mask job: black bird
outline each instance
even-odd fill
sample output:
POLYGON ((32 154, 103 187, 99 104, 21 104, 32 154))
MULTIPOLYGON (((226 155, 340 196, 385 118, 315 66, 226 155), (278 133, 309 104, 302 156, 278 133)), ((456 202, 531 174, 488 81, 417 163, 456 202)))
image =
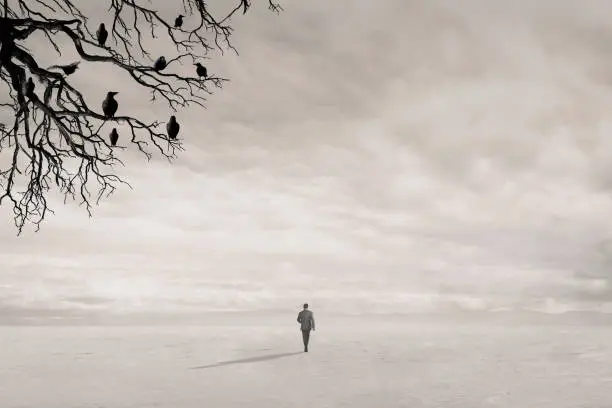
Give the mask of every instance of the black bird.
POLYGON ((162 56, 158 58, 154 64, 154 68, 156 71, 160 71, 164 69, 167 65, 167 64, 166 60, 164 56, 162 56))
POLYGON ((167 132, 168 135, 171 140, 175 140, 178 134, 180 129, 180 125, 179 124, 176 120, 176 116, 172 115, 166 126, 167 132))
POLYGON ((52 68, 57 68, 61 69, 64 73, 66 75, 70 75, 74 73, 78 68, 78 66, 80 62, 76 62, 66 65, 56 65, 49 67, 52 68))
POLYGON ((106 97, 102 104, 102 108, 104 115, 106 118, 110 118, 114 116, 117 111, 118 107, 118 103, 114 98, 114 96, 119 93, 118 92, 114 92, 110 91, 112 92, 108 92, 106 97))
POLYGON ((175 20, 174 27, 177 28, 181 28, 183 24, 183 15, 179 14, 176 18, 175 20))
POLYGON ((117 131, 116 128, 113 128, 110 134, 110 141, 112 146, 116 146, 119 136, 117 131))
POLYGON ((27 81, 25 89, 25 93, 28 98, 32 98, 34 95, 35 84, 34 83, 31 77, 27 81))
POLYGON ((108 37, 108 33, 105 27, 105 23, 101 23, 96 33, 98 42, 100 46, 104 47, 107 39, 108 37))
POLYGON ((193 64, 198 68, 196 68, 196 72, 199 77, 204 77, 205 79, 208 75, 207 68, 200 64, 201 63, 195 63, 197 64, 193 64))
POLYGON ((241 0, 241 1, 243 8, 243 14, 246 14, 250 5, 248 2, 248 0, 241 0))

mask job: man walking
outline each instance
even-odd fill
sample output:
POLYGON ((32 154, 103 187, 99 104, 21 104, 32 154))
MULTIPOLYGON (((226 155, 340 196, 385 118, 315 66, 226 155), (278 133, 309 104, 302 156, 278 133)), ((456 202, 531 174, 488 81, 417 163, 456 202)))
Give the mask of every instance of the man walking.
POLYGON ((300 323, 303 340, 304 348, 304 352, 308 352, 308 346, 310 334, 310 330, 315 331, 315 322, 312 311, 308 310, 308 305, 306 302, 303 306, 303 310, 299 312, 297 318, 297 322, 300 323))

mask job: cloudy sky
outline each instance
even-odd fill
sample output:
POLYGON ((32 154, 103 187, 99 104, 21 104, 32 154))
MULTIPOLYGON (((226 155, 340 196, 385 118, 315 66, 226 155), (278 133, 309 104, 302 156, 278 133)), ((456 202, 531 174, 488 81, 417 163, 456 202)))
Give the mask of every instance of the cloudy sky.
MULTIPOLYGON (((210 98, 207 110, 193 108, 179 114, 186 150, 173 165, 134 156, 118 172, 132 184, 96 208, 93 219, 74 204, 53 206, 55 212, 37 234, 29 230, 17 239, 6 208, 0 228, 0 306, 7 314, 25 310, 91 310, 120 313, 249 309, 294 309, 304 301, 325 312, 493 310, 537 309, 555 313, 568 310, 612 311, 612 245, 609 222, 612 208, 612 7, 607 0, 499 0, 495 1, 389 0, 371 1, 283 0, 284 14, 271 14, 261 0, 246 17, 236 18, 234 40, 241 56, 226 55, 209 62, 210 69, 233 81, 210 98)), ((70 78, 101 101, 113 78, 101 68, 85 66, 70 78)), ((111 85, 123 91, 117 99, 144 115, 168 110, 151 104, 125 81, 111 85)))

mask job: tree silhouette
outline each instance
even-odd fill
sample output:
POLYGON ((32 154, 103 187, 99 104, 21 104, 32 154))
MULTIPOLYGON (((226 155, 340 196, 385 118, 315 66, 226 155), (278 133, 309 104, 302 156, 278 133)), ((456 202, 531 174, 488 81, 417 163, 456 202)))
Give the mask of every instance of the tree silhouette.
MULTIPOLYGON (((0 86, 4 100, 0 100, 0 206, 12 205, 15 225, 20 235, 25 224, 32 223, 38 230, 47 213, 52 212, 47 203, 48 193, 55 187, 64 197, 79 200, 91 217, 92 205, 113 192, 119 184, 129 185, 114 172, 114 164, 123 164, 117 155, 119 134, 150 160, 154 151, 171 161, 182 148, 179 119, 169 113, 163 122, 146 123, 132 116, 113 95, 118 91, 111 86, 106 100, 95 104, 87 103, 81 91, 71 84, 70 77, 78 68, 81 61, 100 64, 110 64, 128 74, 134 82, 150 91, 152 100, 164 100, 173 112, 193 104, 203 106, 212 87, 220 88, 227 79, 210 74, 201 60, 212 50, 236 50, 230 42, 232 31, 230 18, 236 14, 245 14, 252 4, 247 0, 240 0, 231 11, 221 17, 213 15, 204 0, 178 0, 176 14, 169 17, 154 8, 150 0, 109 0, 108 16, 95 21, 83 12, 80 0, 4 0, 4 5, 0 19, 0 86), (33 36, 42 37, 62 57, 62 44, 78 54, 78 60, 45 68, 40 66, 36 53, 24 45, 33 36), (160 34, 174 45, 172 57, 156 55, 150 42, 160 39, 160 34)), ((269 9, 276 13, 283 9, 272 0, 267 0, 269 9)))

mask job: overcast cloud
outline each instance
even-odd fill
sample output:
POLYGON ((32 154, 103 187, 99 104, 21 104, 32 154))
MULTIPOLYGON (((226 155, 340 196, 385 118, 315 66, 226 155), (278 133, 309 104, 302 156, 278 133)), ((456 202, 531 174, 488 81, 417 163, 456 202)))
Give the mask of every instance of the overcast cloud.
MULTIPOLYGON (((612 6, 609 1, 529 0, 495 1, 389 0, 373 1, 282 0, 286 11, 278 17, 259 3, 248 16, 236 19, 234 41, 241 56, 226 55, 211 62, 210 69, 233 81, 210 98, 208 110, 190 109, 179 114, 187 151, 172 165, 135 156, 119 172, 132 184, 96 208, 93 219, 75 205, 54 205, 55 212, 37 233, 28 231, 18 238, 8 216, 0 223, 0 308, 12 311, 20 308, 119 311, 192 311, 218 309, 293 309, 306 300, 322 311, 396 311, 534 309, 550 311, 583 310, 612 311, 610 220, 612 209, 612 6)), ((93 100, 102 100, 112 78, 103 68, 87 65, 73 76, 93 100)), ((122 91, 118 98, 123 107, 145 115, 168 114, 163 105, 154 107, 123 78, 111 86, 122 91)))

